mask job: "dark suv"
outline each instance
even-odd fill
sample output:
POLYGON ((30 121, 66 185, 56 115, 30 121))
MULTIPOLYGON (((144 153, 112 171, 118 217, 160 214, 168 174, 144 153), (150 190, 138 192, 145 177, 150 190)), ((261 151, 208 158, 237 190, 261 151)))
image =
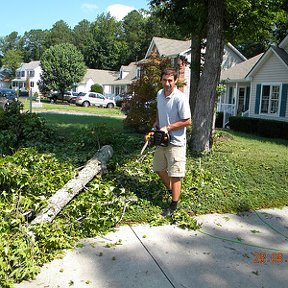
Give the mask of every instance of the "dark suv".
POLYGON ((66 101, 70 103, 72 99, 73 98, 78 96, 78 92, 65 91, 62 99, 62 96, 60 92, 55 92, 49 93, 49 95, 47 96, 50 101, 50 102, 54 103, 58 101, 56 100, 65 101, 66 101))
POLYGON ((0 88, 0 107, 2 107, 4 109, 11 103, 18 100, 17 95, 15 90, 6 88, 0 88))

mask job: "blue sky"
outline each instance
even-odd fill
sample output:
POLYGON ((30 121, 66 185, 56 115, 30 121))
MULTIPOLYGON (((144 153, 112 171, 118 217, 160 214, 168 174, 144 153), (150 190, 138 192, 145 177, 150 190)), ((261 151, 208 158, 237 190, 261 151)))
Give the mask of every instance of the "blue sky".
POLYGON ((119 20, 125 16, 129 11, 142 8, 148 10, 148 0, 68 0, 15 0, 11 1, 1 1, 0 32, 0 37, 6 36, 15 31, 22 36, 27 30, 27 32, 33 29, 51 29, 53 25, 59 20, 63 20, 73 29, 81 20, 86 19, 91 22, 95 20, 98 14, 109 12, 119 20))

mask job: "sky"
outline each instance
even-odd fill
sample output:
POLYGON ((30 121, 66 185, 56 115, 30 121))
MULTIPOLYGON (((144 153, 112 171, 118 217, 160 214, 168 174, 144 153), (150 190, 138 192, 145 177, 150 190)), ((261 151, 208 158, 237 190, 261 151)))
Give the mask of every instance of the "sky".
POLYGON ((12 1, 0 0, 1 13, 0 20, 0 37, 6 36, 15 31, 20 35, 23 36, 24 32, 27 32, 33 29, 38 29, 47 30, 51 29, 56 22, 60 20, 64 20, 69 25, 71 29, 81 21, 86 19, 90 22, 94 22, 98 15, 108 12, 118 20, 121 20, 129 11, 143 9, 148 10, 149 4, 148 6, 149 0, 67 0, 14 0, 12 1))

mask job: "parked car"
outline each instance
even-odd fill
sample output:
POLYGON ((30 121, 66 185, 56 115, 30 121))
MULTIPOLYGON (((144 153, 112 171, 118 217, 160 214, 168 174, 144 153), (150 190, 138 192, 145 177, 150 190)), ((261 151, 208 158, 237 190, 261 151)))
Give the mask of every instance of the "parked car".
POLYGON ((0 88, 0 107, 2 107, 4 109, 14 101, 16 101, 18 100, 17 95, 15 90, 6 88, 0 88))
POLYGON ((70 102, 73 97, 77 97, 78 96, 78 92, 69 91, 65 91, 63 97, 63 99, 61 93, 56 91, 57 92, 52 92, 47 95, 49 96, 47 96, 50 101, 54 103, 58 101, 57 100, 70 102))
POLYGON ((116 106, 118 107, 122 107, 124 102, 131 100, 133 96, 133 94, 125 93, 124 93, 117 95, 115 98, 116 106))
POLYGON ((92 106, 105 107, 110 108, 114 108, 116 105, 115 101, 112 99, 107 98, 102 94, 94 92, 80 92, 77 97, 75 103, 76 105, 80 105, 85 107, 92 106))

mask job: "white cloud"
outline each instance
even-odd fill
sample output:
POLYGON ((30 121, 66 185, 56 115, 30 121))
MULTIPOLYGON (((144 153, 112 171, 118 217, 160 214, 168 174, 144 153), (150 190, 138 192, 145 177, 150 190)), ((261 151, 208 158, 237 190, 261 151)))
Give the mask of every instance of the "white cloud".
POLYGON ((96 4, 84 3, 81 5, 81 9, 86 12, 90 12, 89 13, 93 12, 98 9, 97 5, 96 4))
POLYGON ((114 4, 107 7, 107 13, 108 11, 111 15, 111 16, 115 17, 118 21, 123 19, 127 14, 133 10, 135 10, 135 8, 133 7, 120 4, 114 4))

